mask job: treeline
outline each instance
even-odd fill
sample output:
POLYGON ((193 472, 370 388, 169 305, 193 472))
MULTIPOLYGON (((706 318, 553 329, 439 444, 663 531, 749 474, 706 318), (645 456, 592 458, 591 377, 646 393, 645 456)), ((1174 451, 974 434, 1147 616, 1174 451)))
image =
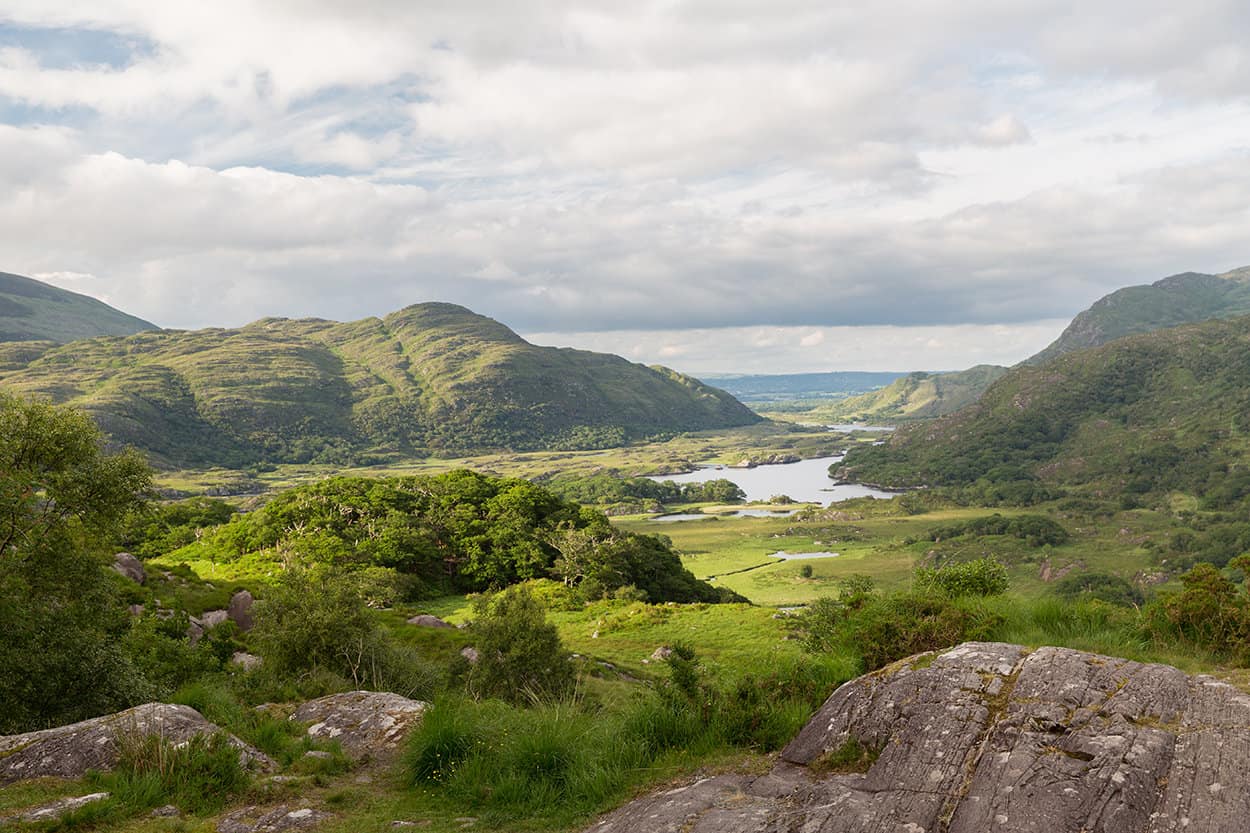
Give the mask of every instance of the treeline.
POLYGON ((562 498, 580 503, 604 506, 650 501, 661 504, 706 502, 723 503, 737 503, 745 499, 745 493, 732 481, 720 478, 700 483, 679 483, 669 480, 659 481, 643 477, 624 477, 602 474, 585 476, 571 475, 560 475, 545 481, 543 485, 562 498))

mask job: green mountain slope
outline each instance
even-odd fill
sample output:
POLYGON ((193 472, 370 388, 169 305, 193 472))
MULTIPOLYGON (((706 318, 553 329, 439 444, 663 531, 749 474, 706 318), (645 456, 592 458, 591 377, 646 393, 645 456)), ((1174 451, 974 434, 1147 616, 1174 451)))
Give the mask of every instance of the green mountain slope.
POLYGON ((854 450, 845 462, 846 474, 869 482, 893 485, 954 485, 1019 482, 1035 479, 1056 484, 1094 484, 1107 494, 1176 490, 1202 495, 1227 488, 1230 474, 1245 470, 1250 461, 1250 317, 1211 321, 1127 337, 1096 348, 1069 353, 1041 366, 1018 366, 993 385, 976 404, 933 423, 911 425, 897 432, 885 446, 854 450))
POLYGON ((1250 266, 1219 275, 1184 273, 1167 277, 1152 284, 1127 287, 1105 296, 1075 318, 1054 343, 1024 362, 1028 364, 1041 364, 1065 353, 1103 344, 1120 337, 1216 318, 1228 318, 1250 313, 1250 266))
POLYGON ((829 421, 845 421, 875 423, 937 417, 952 413, 976 400, 996 380, 1006 373, 1006 368, 993 365, 979 365, 967 370, 944 373, 913 372, 880 389, 822 406, 811 413, 829 421))
POLYGON ((82 406, 117 442, 136 445, 164 464, 237 466, 260 461, 354 461, 367 452, 425 453, 491 448, 605 447, 663 433, 729 427, 757 422, 760 418, 724 392, 666 368, 642 366, 612 355, 531 345, 502 324, 455 305, 434 303, 413 306, 385 317, 342 323, 320 320, 265 319, 236 330, 163 331, 53 345, 13 345, 0 352, 0 389, 82 406))
POLYGON ((106 335, 125 335, 156 329, 155 325, 124 313, 93 298, 54 287, 38 281, 12 274, 0 272, 0 342, 49 341, 60 343, 106 335))

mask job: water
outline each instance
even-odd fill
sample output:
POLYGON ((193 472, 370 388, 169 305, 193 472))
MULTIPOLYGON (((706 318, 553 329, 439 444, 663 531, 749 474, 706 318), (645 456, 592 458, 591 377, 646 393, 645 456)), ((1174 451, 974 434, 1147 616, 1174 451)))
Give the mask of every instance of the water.
POLYGON ((842 461, 843 455, 817 458, 786 464, 761 465, 750 469, 724 468, 706 466, 687 474, 657 476, 650 479, 660 481, 669 480, 679 483, 700 483, 722 478, 732 481, 744 491, 748 502, 766 502, 774 495, 787 495, 798 502, 827 505, 831 502, 860 497, 886 498, 893 497, 892 493, 853 483, 835 484, 828 474, 829 465, 842 461))
POLYGON ((785 560, 798 560, 839 557, 839 553, 829 551, 807 552, 799 552, 793 553, 785 551, 779 551, 774 553, 771 553, 769 557, 778 558, 785 560))
POLYGON ((829 429, 840 433, 863 432, 892 432, 896 429, 892 426, 881 426, 853 423, 847 423, 845 424, 826 424, 825 427, 829 429))

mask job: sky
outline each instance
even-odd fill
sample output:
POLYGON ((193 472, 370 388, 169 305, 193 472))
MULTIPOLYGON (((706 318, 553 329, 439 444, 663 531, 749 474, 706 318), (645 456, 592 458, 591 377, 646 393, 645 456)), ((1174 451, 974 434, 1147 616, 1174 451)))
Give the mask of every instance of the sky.
POLYGON ((166 327, 236 326, 266 316, 360 319, 426 300, 454 301, 502 321, 538 343, 599 349, 696 373, 941 369, 1017 361, 1046 346, 1071 316, 1111 290, 1184 271, 1219 272, 1250 264, 1250 5, 1242 0, 880 0, 855 4, 825 0, 583 0, 213 0, 0 0, 0 268, 80 291, 166 327))

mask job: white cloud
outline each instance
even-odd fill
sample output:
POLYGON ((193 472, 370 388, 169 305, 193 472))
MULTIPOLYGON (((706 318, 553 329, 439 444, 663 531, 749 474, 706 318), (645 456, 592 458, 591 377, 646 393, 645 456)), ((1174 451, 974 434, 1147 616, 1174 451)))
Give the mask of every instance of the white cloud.
MULTIPOLYGON (((429 298, 460 302, 528 331, 663 330, 670 360, 701 363, 702 341, 671 332, 694 326, 737 361, 805 364, 833 342, 832 325, 972 326, 965 335, 928 335, 968 359, 977 340, 991 353, 996 323, 1017 334, 1027 321, 1066 317, 1110 289, 1188 269, 1214 271, 1250 263, 1245 236, 1250 216, 1250 7, 1238 0, 1116 0, 1078 7, 1052 0, 897 0, 857 8, 804 0, 620 4, 599 0, 523 2, 256 0, 103 0, 77 4, 0 0, 0 92, 0 191, 0 270, 97 275, 74 283, 136 314, 170 325, 239 324, 263 315, 364 316, 429 298), (128 60, 45 60, 42 27, 66 27, 117 39, 128 60)), ((882 336, 876 367, 904 367, 888 357, 924 358, 882 336)), ((651 340, 618 339, 628 355, 662 357, 651 340)), ((864 356, 830 351, 850 363, 864 356)))

